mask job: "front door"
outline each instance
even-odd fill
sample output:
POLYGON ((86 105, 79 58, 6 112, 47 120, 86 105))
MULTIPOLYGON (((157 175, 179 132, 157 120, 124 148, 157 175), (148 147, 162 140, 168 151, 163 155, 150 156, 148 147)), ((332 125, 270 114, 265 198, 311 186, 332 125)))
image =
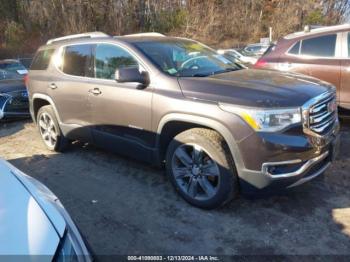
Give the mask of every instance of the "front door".
POLYGON ((143 89, 139 89, 139 84, 135 83, 117 83, 114 79, 116 69, 124 67, 140 67, 139 62, 125 49, 119 46, 111 44, 97 44, 95 52, 95 79, 93 83, 96 94, 92 94, 92 104, 93 136, 95 143, 127 155, 131 155, 137 157, 137 153, 146 161, 150 160, 152 148, 155 140, 155 135, 151 131, 151 117, 152 97, 153 91, 150 86, 143 89))

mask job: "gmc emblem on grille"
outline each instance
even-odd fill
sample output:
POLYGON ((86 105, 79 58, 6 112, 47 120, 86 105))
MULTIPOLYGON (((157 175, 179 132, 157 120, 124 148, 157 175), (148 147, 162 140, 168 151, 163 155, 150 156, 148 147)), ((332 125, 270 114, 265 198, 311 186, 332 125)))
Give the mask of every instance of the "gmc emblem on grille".
POLYGON ((327 109, 330 114, 331 113, 336 111, 337 109, 337 105, 335 100, 331 101, 329 104, 328 102, 327 109))

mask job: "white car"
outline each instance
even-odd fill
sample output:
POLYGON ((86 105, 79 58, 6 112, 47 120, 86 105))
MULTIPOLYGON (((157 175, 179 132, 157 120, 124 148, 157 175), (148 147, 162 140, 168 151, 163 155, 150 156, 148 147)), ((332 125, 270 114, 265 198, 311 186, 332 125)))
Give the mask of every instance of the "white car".
POLYGON ((234 58, 243 63, 248 64, 255 64, 258 59, 258 58, 252 55, 248 55, 241 52, 235 49, 219 49, 217 52, 222 55, 229 56, 233 57, 234 58))
POLYGON ((249 52, 258 56, 260 56, 264 54, 269 47, 271 45, 266 44, 258 43, 254 44, 250 44, 245 47, 244 48, 243 50, 247 52, 249 52))
POLYGON ((77 228, 57 197, 45 186, 33 178, 25 174, 4 160, 0 159, 0 256, 10 256, 15 255, 28 256, 28 261, 32 261, 29 255, 44 255, 45 261, 57 260, 58 261, 92 261, 92 257, 77 228))

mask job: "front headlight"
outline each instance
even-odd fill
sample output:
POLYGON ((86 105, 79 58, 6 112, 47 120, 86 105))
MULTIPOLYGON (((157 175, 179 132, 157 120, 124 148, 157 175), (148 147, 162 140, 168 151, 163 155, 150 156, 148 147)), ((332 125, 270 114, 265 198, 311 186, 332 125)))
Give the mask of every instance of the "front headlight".
POLYGON ((219 104, 220 108, 225 111, 237 114, 248 124, 255 130, 259 132, 275 132, 280 131, 286 128, 291 125, 301 123, 302 117, 300 108, 271 109, 267 109, 249 108, 239 107, 227 104, 219 104))

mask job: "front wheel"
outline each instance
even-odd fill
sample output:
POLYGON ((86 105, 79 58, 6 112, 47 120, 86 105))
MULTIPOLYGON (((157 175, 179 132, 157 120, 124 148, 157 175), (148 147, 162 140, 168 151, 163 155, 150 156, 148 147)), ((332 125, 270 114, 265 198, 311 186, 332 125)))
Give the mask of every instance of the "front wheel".
POLYGON ((167 173, 172 183, 183 198, 190 203, 201 208, 212 209, 220 206, 226 203, 238 194, 238 179, 233 160, 227 145, 222 137, 216 132, 212 130, 199 128, 194 128, 181 133, 174 138, 168 147, 166 159, 166 165, 167 173))

